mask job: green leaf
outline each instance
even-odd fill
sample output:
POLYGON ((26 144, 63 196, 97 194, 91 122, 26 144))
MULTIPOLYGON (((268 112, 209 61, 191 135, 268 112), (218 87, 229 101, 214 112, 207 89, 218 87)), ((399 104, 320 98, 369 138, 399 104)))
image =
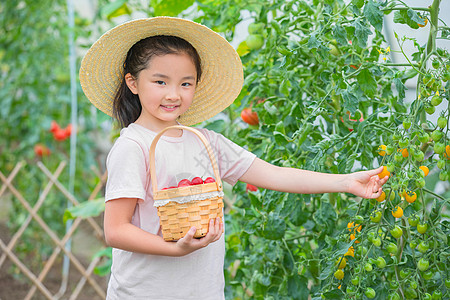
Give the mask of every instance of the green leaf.
POLYGON ((318 39, 317 39, 315 34, 311 34, 309 39, 308 40, 307 45, 309 49, 316 49, 320 47, 321 43, 318 39))
POLYGON ((99 215, 103 212, 105 207, 104 198, 101 198, 97 199, 83 202, 78 205, 74 206, 70 208, 65 211, 63 217, 63 221, 65 222, 70 219, 74 219, 78 217, 85 218, 90 217, 94 217, 99 215))
POLYGON ((347 90, 346 90, 342 92, 342 97, 344 100, 344 109, 350 111, 351 114, 353 114, 357 111, 359 104, 359 99, 352 93, 347 90))
POLYGON ((268 216, 267 221, 264 227, 264 232, 263 230, 264 235, 267 239, 276 240, 283 238, 285 233, 286 228, 286 224, 284 220, 276 213, 272 211, 271 211, 268 216))
POLYGON ((206 124, 205 127, 206 128, 213 131, 220 133, 224 132, 227 127, 227 125, 225 121, 221 119, 217 119, 219 120, 215 120, 206 124))
POLYGON ((334 289, 336 290, 329 291, 322 294, 325 298, 326 299, 334 299, 332 300, 344 299, 344 292, 339 289, 334 289))
POLYGON ((364 9, 364 15, 375 29, 381 32, 382 31, 383 19, 383 14, 382 12, 376 4, 371 0, 369 0, 365 6, 364 9))
POLYGON ((109 19, 112 18, 125 14, 127 14, 131 13, 126 4, 127 0, 119 0, 109 3, 101 8, 100 11, 100 15, 109 19))
POLYGON ((395 86, 397 90, 399 98, 399 100, 403 100, 405 97, 405 92, 406 88, 402 81, 398 78, 395 78, 394 81, 395 86))
POLYGON ((333 29, 333 36, 336 40, 336 41, 342 45, 347 45, 348 43, 347 33, 345 29, 341 26, 338 23, 333 29))
POLYGON ((393 20, 395 24, 396 23, 405 24, 414 29, 418 29, 419 27, 417 23, 419 22, 417 21, 412 20, 412 18, 416 19, 416 15, 418 19, 419 18, 417 14, 412 9, 408 9, 407 11, 403 10, 395 11, 393 20))
POLYGON ((287 286, 288 294, 291 298, 292 299, 307 300, 309 296, 309 291, 307 286, 308 280, 303 276, 289 276, 287 286))
POLYGON ((330 203, 325 200, 321 202, 321 204, 320 208, 314 213, 313 218, 316 222, 316 223, 329 228, 332 228, 335 221, 337 217, 337 215, 334 209, 330 203))
POLYGON ((351 0, 352 4, 359 8, 363 8, 362 7, 364 4, 364 0, 352 0, 352 2, 351 0))
POLYGON ((377 84, 371 72, 367 69, 363 69, 357 76, 357 81, 361 89, 364 93, 370 97, 373 97, 377 89, 377 84))
POLYGON ((355 37, 357 40, 357 45, 362 48, 365 48, 367 44, 368 38, 368 36, 372 34, 371 30, 369 29, 367 25, 362 22, 358 19, 356 19, 353 23, 355 30, 355 37))
POLYGON ((151 0, 150 4, 152 8, 153 6, 155 16, 176 16, 178 15, 186 9, 193 5, 194 1, 195 0, 151 0))

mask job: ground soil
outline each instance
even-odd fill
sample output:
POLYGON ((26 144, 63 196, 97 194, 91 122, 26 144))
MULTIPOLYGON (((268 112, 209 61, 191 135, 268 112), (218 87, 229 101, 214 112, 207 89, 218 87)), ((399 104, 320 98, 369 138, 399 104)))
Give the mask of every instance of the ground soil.
MULTIPOLYGON (((15 300, 24 299, 32 285, 12 264, 8 257, 0 268, 0 300, 15 300)), ((62 271, 61 262, 62 259, 59 259, 46 277, 44 284, 54 295, 59 291, 61 284, 62 271)), ((78 271, 71 265, 69 276, 67 291, 61 299, 69 299, 71 292, 75 287, 81 277, 78 271)), ((77 299, 86 300, 94 300, 101 299, 88 282, 86 283, 82 291, 77 299)), ((0 239, 6 244, 9 242, 11 234, 5 224, 0 221, 0 239)), ((106 290, 107 278, 101 277, 96 277, 95 279, 104 290, 106 290)), ((36 300, 47 299, 37 290, 32 299, 36 300)), ((77 257, 84 266, 89 265, 89 258, 77 256, 77 257)), ((77 237, 81 241, 85 240, 89 241, 90 237, 77 237)), ((0 249, 0 257, 3 253, 0 249)), ((83 248, 82 244, 80 247, 83 248)))

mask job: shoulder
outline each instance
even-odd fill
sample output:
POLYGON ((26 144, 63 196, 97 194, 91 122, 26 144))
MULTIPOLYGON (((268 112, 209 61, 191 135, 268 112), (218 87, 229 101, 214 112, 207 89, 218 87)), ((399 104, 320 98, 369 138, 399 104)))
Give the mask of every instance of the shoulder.
POLYGON ((137 156, 145 157, 149 149, 151 141, 153 140, 153 137, 149 137, 141 134, 135 127, 130 126, 121 130, 120 135, 116 140, 108 155, 108 160, 112 159, 112 158, 116 159, 125 160, 126 157, 137 156))

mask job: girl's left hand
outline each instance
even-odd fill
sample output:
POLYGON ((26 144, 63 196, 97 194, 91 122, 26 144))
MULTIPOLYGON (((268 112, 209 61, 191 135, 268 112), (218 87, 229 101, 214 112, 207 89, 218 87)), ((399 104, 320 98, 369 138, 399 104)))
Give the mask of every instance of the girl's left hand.
POLYGON ((382 165, 380 168, 367 171, 356 172, 347 175, 349 176, 348 181, 347 192, 351 193, 357 196, 368 199, 376 198, 380 196, 382 192, 382 186, 388 181, 388 176, 380 179, 378 175, 382 172, 383 168, 382 165))

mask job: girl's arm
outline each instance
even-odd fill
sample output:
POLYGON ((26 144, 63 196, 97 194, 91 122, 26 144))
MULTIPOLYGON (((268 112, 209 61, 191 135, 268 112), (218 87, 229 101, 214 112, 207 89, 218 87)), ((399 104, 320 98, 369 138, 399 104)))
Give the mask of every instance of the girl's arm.
POLYGON ((256 158, 250 167, 246 172, 239 180, 262 188, 284 192, 306 194, 341 192, 347 192, 365 198, 376 198, 380 196, 382 192, 382 185, 387 182, 388 176, 380 180, 377 174, 382 171, 382 167, 372 170, 359 172, 348 174, 329 174, 310 171, 293 168, 281 167, 275 166, 260 159, 256 158))
POLYGON ((107 201, 105 205, 104 224, 105 239, 108 245, 112 247, 134 252, 157 255, 172 256, 182 256, 204 247, 213 242, 217 241, 220 237, 223 231, 223 225, 221 220, 210 220, 209 232, 206 236, 200 239, 194 239, 195 229, 194 227, 187 233, 185 237, 176 242, 166 242, 162 237, 147 232, 132 224, 131 220, 137 204, 137 199, 125 198, 118 199, 107 201))

